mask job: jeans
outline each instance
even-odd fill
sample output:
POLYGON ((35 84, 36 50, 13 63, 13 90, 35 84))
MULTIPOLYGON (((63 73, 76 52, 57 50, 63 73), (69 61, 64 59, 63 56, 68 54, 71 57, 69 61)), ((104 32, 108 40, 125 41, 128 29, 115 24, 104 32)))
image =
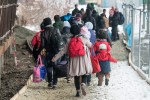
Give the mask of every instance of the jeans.
POLYGON ((84 75, 80 76, 76 76, 74 77, 74 81, 76 89, 76 90, 80 90, 80 83, 84 83, 86 84, 87 80, 87 75, 84 75), (81 82, 79 81, 81 80, 81 82), (81 78, 81 79, 80 79, 80 78, 81 78))

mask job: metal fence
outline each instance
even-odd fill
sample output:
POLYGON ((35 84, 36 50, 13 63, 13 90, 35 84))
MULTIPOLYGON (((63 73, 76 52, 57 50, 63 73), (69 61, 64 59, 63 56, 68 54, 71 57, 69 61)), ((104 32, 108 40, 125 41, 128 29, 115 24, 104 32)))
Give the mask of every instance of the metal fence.
MULTIPOLYGON (((150 46, 150 41, 149 24, 150 20, 149 17, 149 10, 143 10, 143 8, 142 7, 136 8, 132 5, 123 4, 123 12, 126 20, 123 26, 124 26, 125 34, 126 39, 128 48, 131 50, 131 59, 134 64, 135 65, 137 66, 150 78, 150 46)), ((149 6, 147 6, 147 9, 149 9, 149 6)))
POLYGON ((11 30, 14 25, 16 16, 16 10, 17 4, 17 0, 0 0, 0 43, 2 43, 7 38, 10 33, 11 35, 11 30))

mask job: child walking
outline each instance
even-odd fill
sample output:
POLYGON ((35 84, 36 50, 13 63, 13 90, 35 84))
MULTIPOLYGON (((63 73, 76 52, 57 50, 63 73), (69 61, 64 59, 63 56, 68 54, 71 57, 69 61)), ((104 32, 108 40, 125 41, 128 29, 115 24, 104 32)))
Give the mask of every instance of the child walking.
POLYGON ((97 39, 94 45, 94 50, 96 54, 96 56, 98 59, 99 63, 101 67, 101 72, 96 73, 96 77, 98 77, 98 86, 102 86, 103 78, 105 75, 105 85, 108 86, 110 75, 111 68, 110 67, 110 61, 113 62, 115 62, 116 64, 117 60, 111 56, 110 51, 111 48, 109 42, 107 42, 107 34, 106 36, 105 31, 101 30, 99 30, 97 34, 97 39))

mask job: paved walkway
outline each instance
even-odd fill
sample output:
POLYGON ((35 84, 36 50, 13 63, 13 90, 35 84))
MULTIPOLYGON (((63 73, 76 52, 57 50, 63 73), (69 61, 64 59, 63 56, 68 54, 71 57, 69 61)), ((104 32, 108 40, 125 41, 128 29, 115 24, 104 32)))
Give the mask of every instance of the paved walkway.
POLYGON ((127 62, 121 61, 116 64, 111 63, 112 69, 110 81, 110 82, 109 86, 102 85, 104 86, 97 86, 97 79, 94 74, 92 78, 92 82, 91 86, 87 86, 87 96, 82 96, 79 98, 75 97, 75 92, 76 94, 75 88, 73 83, 73 79, 71 83, 67 83, 65 79, 59 79, 58 85, 56 90, 49 89, 47 88, 47 84, 46 82, 38 83, 40 84, 32 83, 27 90, 18 100, 150 100, 150 87, 145 81, 141 79, 137 73, 129 66, 128 67, 127 62))

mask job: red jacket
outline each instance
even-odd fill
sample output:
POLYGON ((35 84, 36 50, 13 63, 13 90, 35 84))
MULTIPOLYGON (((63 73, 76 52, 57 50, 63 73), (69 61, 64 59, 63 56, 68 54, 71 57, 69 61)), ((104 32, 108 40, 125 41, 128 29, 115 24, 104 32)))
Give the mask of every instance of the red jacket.
POLYGON ((111 48, 108 42, 104 41, 98 41, 100 40, 96 41, 96 43, 94 45, 94 51, 97 52, 96 57, 97 57, 99 61, 104 61, 108 60, 112 62, 117 62, 117 60, 111 56, 110 52, 111 48), (107 48, 108 49, 103 50, 101 49, 100 51, 99 46, 101 44, 105 44, 107 48))
POLYGON ((42 31, 43 33, 43 30, 42 30, 39 32, 35 33, 34 38, 33 36, 31 43, 33 47, 34 45, 35 47, 36 43, 38 43, 38 46, 36 47, 40 48, 41 42, 40 35, 42 31))

